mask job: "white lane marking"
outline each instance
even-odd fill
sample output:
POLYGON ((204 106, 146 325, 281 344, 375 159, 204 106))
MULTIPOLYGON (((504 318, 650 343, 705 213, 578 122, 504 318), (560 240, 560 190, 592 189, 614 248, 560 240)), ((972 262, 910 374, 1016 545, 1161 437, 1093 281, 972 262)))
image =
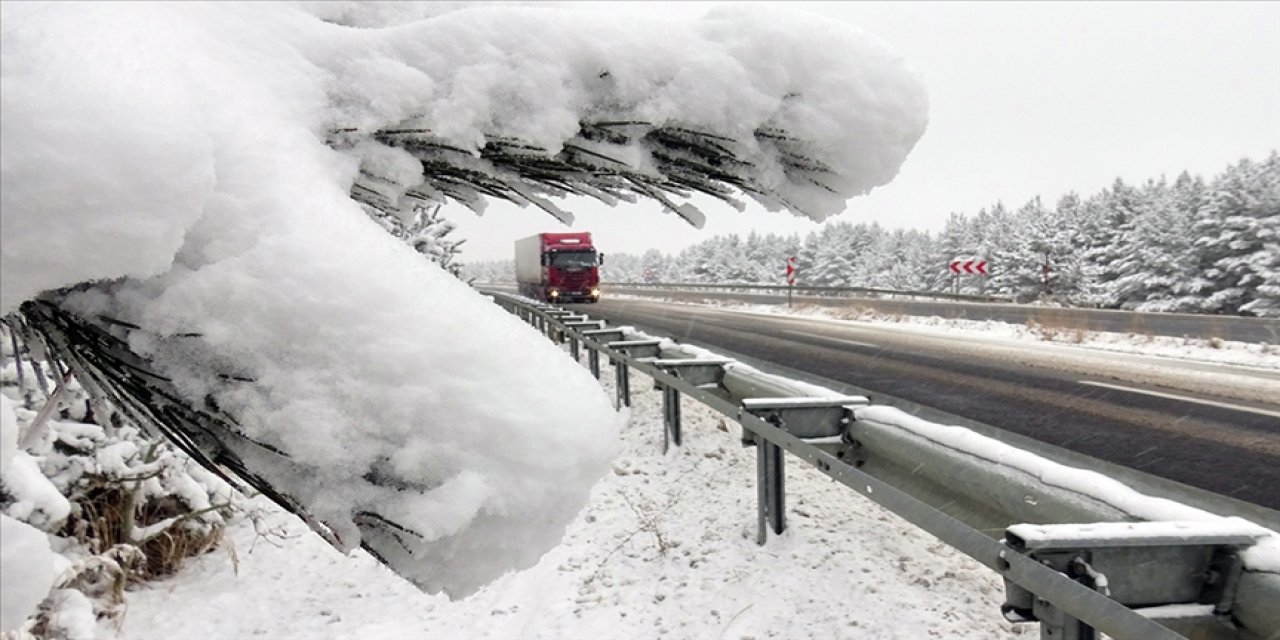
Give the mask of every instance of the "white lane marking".
POLYGON ((1124 386, 1085 380, 1078 380, 1079 384, 1101 387, 1130 392, 1200 404, 1280 418, 1280 412, 1240 405, 1177 395, 1124 386))
POLYGON ((875 348, 879 348, 879 346, 874 344, 858 341, 835 338, 803 332, 789 331, 781 331, 781 333, 796 336, 812 338, 864 347, 875 348))

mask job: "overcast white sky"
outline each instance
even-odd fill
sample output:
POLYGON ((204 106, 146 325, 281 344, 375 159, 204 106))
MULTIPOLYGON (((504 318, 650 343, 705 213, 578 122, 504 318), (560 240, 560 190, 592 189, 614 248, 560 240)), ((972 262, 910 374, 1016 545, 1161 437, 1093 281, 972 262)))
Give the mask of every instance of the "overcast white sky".
MULTIPOLYGON (((889 42, 923 75, 931 100, 930 126, 893 183, 851 201, 839 220, 877 222, 884 226, 937 230, 951 210, 971 214, 999 199, 1014 207, 1039 194, 1050 204, 1067 191, 1090 195, 1120 177, 1133 183, 1186 170, 1209 177, 1243 156, 1259 159, 1280 146, 1280 2, 1097 2, 886 3, 796 2, 786 6, 849 23, 889 42)), ((709 216, 705 229, 697 230, 649 201, 612 208, 588 199, 570 199, 562 204, 578 216, 573 229, 592 231, 602 252, 639 254, 651 247, 671 253, 710 236, 732 232, 809 232, 821 225, 784 213, 769 214, 753 203, 744 214, 715 201, 695 200, 709 216)), ((456 235, 467 238, 463 258, 468 262, 511 258, 513 240, 536 233, 564 229, 555 219, 535 209, 494 201, 482 218, 454 204, 446 211, 460 225, 456 235)), ((644 3, 609 3, 618 12, 655 12, 694 19, 719 2, 644 3)))

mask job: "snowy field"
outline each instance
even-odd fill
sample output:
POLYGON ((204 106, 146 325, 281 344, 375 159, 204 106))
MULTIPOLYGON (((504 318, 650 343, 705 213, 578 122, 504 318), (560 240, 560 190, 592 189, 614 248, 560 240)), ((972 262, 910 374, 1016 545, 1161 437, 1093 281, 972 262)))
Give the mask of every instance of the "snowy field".
MULTIPOLYGON (((175 638, 642 638, 1006 638, 1035 636, 1036 626, 1013 627, 999 616, 1004 587, 992 572, 803 464, 788 465, 789 530, 761 547, 755 544, 755 452, 739 446, 737 428, 698 403, 684 402, 685 445, 662 454, 661 396, 642 374, 634 374, 632 408, 620 414, 622 449, 609 474, 593 487, 589 505, 570 526, 564 540, 531 569, 509 574, 462 601, 424 594, 360 551, 346 557, 310 534, 298 520, 262 502, 258 532, 247 519, 230 530, 225 548, 192 562, 180 576, 133 591, 119 637, 124 640, 175 638)), ((605 368, 602 392, 612 398, 612 377, 605 368)), ((102 636, 114 637, 116 629, 103 627, 102 636)))

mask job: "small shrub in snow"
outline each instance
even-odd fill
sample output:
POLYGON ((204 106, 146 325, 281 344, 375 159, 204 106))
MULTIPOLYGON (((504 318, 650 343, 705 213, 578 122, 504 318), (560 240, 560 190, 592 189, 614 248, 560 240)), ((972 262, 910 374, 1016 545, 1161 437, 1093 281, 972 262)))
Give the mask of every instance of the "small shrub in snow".
POLYGON ((47 578, 52 587, 37 610, 23 612, 29 618, 25 624, 5 618, 6 632, 19 628, 37 637, 60 638, 92 637, 97 619, 117 619, 124 611, 124 591, 129 584, 174 574, 185 559, 214 549, 234 508, 232 488, 171 447, 125 422, 110 406, 93 402, 74 378, 56 373, 63 368, 46 361, 19 341, 8 325, 0 324, 4 347, 0 355, 0 391, 5 397, 5 462, 0 479, 0 512, 45 534, 55 556, 50 566, 29 566, 37 575, 29 580, 47 578))

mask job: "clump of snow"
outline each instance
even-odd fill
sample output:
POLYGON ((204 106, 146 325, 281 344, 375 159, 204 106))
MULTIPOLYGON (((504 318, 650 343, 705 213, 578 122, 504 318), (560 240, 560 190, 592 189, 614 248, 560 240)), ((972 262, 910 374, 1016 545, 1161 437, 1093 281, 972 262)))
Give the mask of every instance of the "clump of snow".
POLYGON ((1280 535, 1271 535, 1243 551, 1242 556, 1245 566, 1249 567, 1255 571, 1276 574, 1280 574, 1280 535))
POLYGON ((6 474, 11 462, 18 450, 18 441, 20 434, 17 418, 14 412, 14 403, 6 396, 0 394, 0 479, 6 474))
POLYGON ((195 406, 219 406, 247 436, 289 456, 247 458, 254 471, 305 506, 349 549, 360 543, 356 516, 372 510, 417 533, 390 564, 426 589, 465 594, 510 568, 529 565, 556 542, 614 453, 616 436, 610 404, 585 372, 568 364, 548 343, 371 223, 348 195, 363 162, 391 168, 399 180, 413 182, 418 167, 404 154, 367 142, 337 152, 325 142, 334 128, 355 128, 357 138, 387 127, 427 127, 442 141, 474 152, 491 136, 509 136, 556 152, 585 119, 633 118, 738 136, 760 162, 762 186, 818 218, 841 209, 845 199, 889 180, 923 131, 927 106, 923 87, 897 56, 870 36, 801 16, 756 8, 721 9, 693 24, 617 20, 568 8, 485 6, 448 11, 311 6, 332 23, 290 4, 2 4, 3 254, 0 315, 43 291, 82 283, 120 279, 74 295, 64 303, 91 320, 103 314, 144 327, 128 339, 195 406), (830 167, 829 190, 788 176, 782 164, 795 154, 830 167), (399 492, 366 480, 372 475, 413 489, 399 492), (788 140, 756 140, 756 130, 774 131, 788 140))
POLYGON ((166 272, 183 241, 185 230, 199 218, 213 193, 216 174, 213 141, 207 133, 199 95, 186 90, 195 78, 175 83, 175 79, 198 70, 187 56, 176 55, 192 30, 160 11, 135 11, 127 5, 66 7, 7 2, 0 10, 3 57, 0 66, 0 133, 4 141, 0 153, 4 188, 0 195, 4 226, 0 315, 12 311, 15 305, 41 291, 85 281, 130 275, 143 277, 166 272))
POLYGON ((70 504, 58 489, 42 472, 36 459, 25 452, 19 451, 15 455, 3 478, 3 485, 14 501, 4 510, 8 515, 47 529, 56 529, 58 524, 64 521, 70 512, 70 504))
POLYGON ((73 589, 57 589, 50 599, 50 608, 58 613, 49 619, 48 637, 64 638, 68 640, 95 640, 102 637, 93 601, 81 591, 73 589))
POLYGON ((36 606, 47 597, 54 581, 54 562, 47 535, 42 531, 7 515, 0 514, 0 540, 4 541, 0 548, 0 632, 7 633, 20 627, 35 611, 36 606))
POLYGON ((62 493, 41 470, 39 459, 18 447, 18 438, 24 422, 29 424, 35 413, 17 405, 6 396, 0 395, 0 473, 0 483, 7 497, 4 511, 7 515, 33 525, 49 530, 55 529, 63 523, 71 510, 70 504, 62 493), (18 412, 25 413, 25 420, 19 419, 18 412))

